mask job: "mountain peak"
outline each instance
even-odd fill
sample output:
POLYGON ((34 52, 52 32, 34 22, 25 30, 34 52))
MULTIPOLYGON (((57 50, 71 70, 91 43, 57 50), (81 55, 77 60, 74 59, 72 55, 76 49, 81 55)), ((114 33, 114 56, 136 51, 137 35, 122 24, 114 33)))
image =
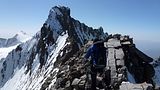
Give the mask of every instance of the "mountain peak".
POLYGON ((57 15, 61 15, 66 14, 70 15, 70 8, 63 6, 54 6, 53 8, 52 6, 51 12, 53 10, 57 15), (65 13, 64 14, 64 12, 65 12, 65 13))
POLYGON ((54 34, 55 37, 53 38, 57 38, 59 34, 63 32, 64 28, 62 27, 65 25, 62 25, 61 20, 63 22, 67 22, 65 21, 69 22, 70 16, 70 9, 68 7, 62 6, 55 6, 51 8, 49 12, 48 18, 45 23, 46 23, 48 27, 49 25, 52 30, 53 30, 54 34))
POLYGON ((21 31, 16 34, 19 34, 27 35, 27 33, 21 30, 21 31))
POLYGON ((30 38, 31 40, 31 36, 24 32, 25 31, 21 31, 19 32, 12 37, 7 39, 0 39, 0 47, 8 47, 20 44, 21 43, 28 41, 30 38))
POLYGON ((26 33, 27 32, 21 31, 17 33, 13 38, 15 38, 20 42, 24 42, 30 39, 32 37, 26 33))
POLYGON ((53 31, 53 36, 55 40, 57 39, 59 35, 63 35, 62 34, 67 32, 70 38, 75 39, 80 46, 83 45, 85 40, 91 39, 91 40, 95 38, 95 37, 102 38, 102 37, 105 38, 106 36, 103 31, 103 28, 101 27, 98 29, 94 29, 91 27, 89 27, 83 23, 79 22, 81 21, 76 20, 72 17, 70 15, 70 8, 63 6, 54 6, 56 7, 52 7, 49 13, 48 18, 45 23, 48 29, 48 26, 50 30, 53 31))

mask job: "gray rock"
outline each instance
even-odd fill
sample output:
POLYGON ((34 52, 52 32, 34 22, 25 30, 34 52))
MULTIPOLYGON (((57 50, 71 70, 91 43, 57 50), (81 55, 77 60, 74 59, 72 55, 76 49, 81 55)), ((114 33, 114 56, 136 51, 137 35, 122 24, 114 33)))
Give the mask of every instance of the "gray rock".
POLYGON ((81 90, 84 90, 86 82, 85 80, 81 81, 80 80, 78 87, 79 85, 79 89, 81 90))
POLYGON ((124 53, 121 47, 120 49, 116 49, 115 51, 116 55, 116 59, 118 59, 123 60, 124 56, 124 53))
POLYGON ((118 66, 122 66, 120 67, 124 66, 124 60, 123 59, 121 60, 116 60, 116 65, 118 66))
POLYGON ((82 79, 75 78, 72 83, 72 86, 74 86, 78 85, 81 80, 82 79))
POLYGON ((71 82, 69 81, 67 81, 65 87, 66 88, 70 87, 71 82))
POLYGON ((128 83, 122 83, 120 87, 120 90, 154 90, 152 88, 154 87, 150 84, 144 83, 140 84, 136 84, 130 83, 126 82, 128 83))
POLYGON ((84 75, 80 77, 81 80, 85 80, 87 77, 88 76, 84 75))

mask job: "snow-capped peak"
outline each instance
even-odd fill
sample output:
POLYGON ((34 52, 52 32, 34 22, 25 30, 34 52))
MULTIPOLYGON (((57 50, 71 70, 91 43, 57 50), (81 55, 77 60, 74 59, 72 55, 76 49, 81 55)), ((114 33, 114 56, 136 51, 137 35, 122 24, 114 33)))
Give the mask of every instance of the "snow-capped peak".
POLYGON ((0 47, 8 47, 20 44, 21 43, 25 42, 32 38, 31 36, 27 34, 23 31, 21 31, 16 34, 16 35, 11 38, 5 39, 1 39, 0 42, 0 47))
POLYGON ((24 42, 32 38, 31 37, 31 36, 24 32, 25 31, 21 31, 17 33, 13 38, 15 38, 20 42, 24 42))

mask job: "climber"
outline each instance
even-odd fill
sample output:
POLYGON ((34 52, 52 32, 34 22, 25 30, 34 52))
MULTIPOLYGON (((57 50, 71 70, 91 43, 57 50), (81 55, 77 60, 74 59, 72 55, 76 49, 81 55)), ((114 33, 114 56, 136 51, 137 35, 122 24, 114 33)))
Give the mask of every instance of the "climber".
POLYGON ((103 41, 99 39, 95 39, 93 42, 93 44, 88 50, 86 55, 85 56, 85 61, 87 62, 89 57, 91 56, 90 64, 91 68, 91 77, 92 81, 91 88, 92 90, 96 90, 96 81, 97 73, 103 73, 103 70, 106 66, 106 48, 104 47, 104 43, 103 41))

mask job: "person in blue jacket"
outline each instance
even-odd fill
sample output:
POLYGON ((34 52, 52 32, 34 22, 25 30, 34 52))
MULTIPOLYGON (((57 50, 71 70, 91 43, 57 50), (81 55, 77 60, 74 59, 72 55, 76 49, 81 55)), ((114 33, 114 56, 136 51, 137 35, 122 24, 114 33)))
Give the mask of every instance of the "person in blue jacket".
POLYGON ((93 45, 90 47, 89 48, 86 55, 85 56, 86 60, 85 58, 86 62, 90 56, 91 58, 91 62, 90 60, 91 68, 91 80, 92 78, 91 90, 96 90, 96 82, 97 72, 102 73, 104 68, 105 68, 106 64, 106 48, 104 47, 104 43, 103 41, 99 39, 95 39, 93 42, 93 45))

